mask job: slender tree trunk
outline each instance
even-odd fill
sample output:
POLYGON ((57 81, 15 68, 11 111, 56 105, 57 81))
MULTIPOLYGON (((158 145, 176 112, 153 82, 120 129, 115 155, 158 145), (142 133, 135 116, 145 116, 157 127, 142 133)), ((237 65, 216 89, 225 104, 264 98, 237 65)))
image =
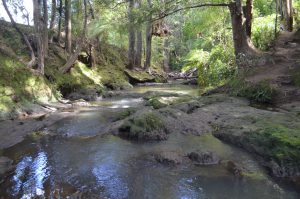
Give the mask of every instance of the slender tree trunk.
POLYGON ((42 5, 41 4, 41 0, 33 0, 33 5, 34 23, 35 31, 37 47, 38 61, 38 69, 41 74, 44 74, 44 62, 45 56, 44 47, 43 34, 43 30, 44 24, 42 20, 41 9, 42 5))
POLYGON ((246 29, 246 33, 249 38, 251 38, 252 27, 253 15, 253 0, 247 0, 246 2, 246 6, 243 7, 244 14, 246 19, 245 23, 246 29))
POLYGON ((168 37, 164 37, 164 44, 163 55, 164 59, 163 61, 164 71, 166 72, 170 72, 170 44, 169 39, 168 37))
MULTIPOLYGON (((150 68, 151 64, 152 44, 152 17, 150 14, 146 27, 146 54, 145 63, 144 67, 146 70, 150 68)), ((148 5, 151 10, 152 7, 152 1, 150 0, 148 0, 148 5)))
POLYGON ((233 39, 236 57, 237 56, 241 54, 248 55, 256 55, 257 53, 256 49, 255 48, 252 44, 250 38, 247 36, 246 29, 244 21, 244 16, 243 14, 241 0, 236 0, 236 2, 233 2, 229 4, 229 8, 231 15, 233 37, 233 39))
POLYGON ((135 38, 134 21, 133 11, 134 7, 134 0, 129 0, 128 16, 129 20, 129 24, 128 29, 129 33, 128 38, 129 42, 128 57, 128 66, 127 64, 128 69, 133 69, 135 64, 134 65, 135 59, 135 38))
POLYGON ((19 28, 13 18, 10 12, 6 3, 6 0, 2 0, 2 3, 6 11, 6 12, 10 19, 13 26, 20 35, 23 40, 25 41, 26 45, 30 52, 31 58, 31 62, 30 60, 27 64, 27 67, 31 67, 35 65, 36 61, 36 57, 35 56, 34 51, 27 37, 19 28))
POLYGON ((43 0, 43 20, 42 18, 43 26, 43 43, 44 43, 43 45, 45 57, 49 56, 48 55, 48 40, 49 42, 48 33, 48 13, 47 0, 43 0))
POLYGON ((71 53, 72 49, 72 43, 71 26, 71 0, 65 0, 65 38, 66 36, 65 41, 65 47, 67 52, 70 53, 71 53))
MULTIPOLYGON (((135 66, 139 68, 143 67, 142 66, 142 54, 143 46, 142 35, 141 26, 139 23, 137 28, 136 35, 136 43, 135 60, 135 66)), ((139 9, 140 9, 141 5, 141 1, 139 0, 138 0, 136 4, 136 8, 139 9)))
POLYGON ((283 12, 283 18, 284 22, 283 20, 284 29, 287 31, 292 32, 293 30, 293 13, 292 0, 283 0, 282 10, 283 12))
POLYGON ((59 44, 60 42, 61 33, 62 19, 62 14, 63 4, 63 0, 59 0, 59 16, 58 27, 58 31, 57 40, 59 44))
POLYGON ((84 22, 83 27, 79 41, 75 51, 70 57, 65 65, 61 68, 61 72, 63 73, 67 73, 72 67, 77 59, 81 51, 85 41, 85 37, 87 25, 87 17, 88 19, 87 10, 87 0, 84 0, 84 22))
POLYGON ((55 23, 56 19, 56 5, 57 7, 56 2, 56 0, 52 0, 51 11, 50 27, 49 28, 52 32, 49 40, 51 44, 53 42, 54 32, 55 23))

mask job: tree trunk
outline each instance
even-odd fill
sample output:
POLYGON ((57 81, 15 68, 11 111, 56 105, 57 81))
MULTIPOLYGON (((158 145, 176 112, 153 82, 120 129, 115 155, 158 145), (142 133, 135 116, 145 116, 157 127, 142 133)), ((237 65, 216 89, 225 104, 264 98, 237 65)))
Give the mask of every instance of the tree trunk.
MULTIPOLYGON (((138 26, 136 33, 136 43, 135 60, 135 66, 139 68, 143 67, 142 66, 142 54, 143 46, 142 35, 141 26, 139 23, 138 26)), ((139 0, 137 2, 136 8, 139 9, 140 9, 141 5, 141 1, 139 0)))
POLYGON ((37 47, 38 61, 38 69, 41 74, 44 74, 44 60, 45 56, 44 47, 43 35, 44 23, 42 20, 41 9, 42 5, 41 4, 41 0, 33 0, 33 5, 34 23, 35 31, 37 47))
POLYGON ((51 11, 50 27, 49 28, 52 32, 49 40, 51 44, 53 42, 54 32, 55 23, 56 19, 56 0, 52 0, 51 11))
POLYGON ((164 37, 164 43, 163 56, 164 58, 163 63, 164 71, 166 72, 170 72, 170 46, 169 39, 168 37, 164 37))
POLYGON ((48 34, 48 13, 47 0, 43 0, 43 20, 42 18, 43 25, 42 23, 43 27, 43 41, 44 45, 43 43, 44 53, 45 57, 49 56, 48 55, 48 39, 49 41, 48 34))
POLYGON ((83 27, 79 41, 75 51, 70 57, 67 62, 61 69, 61 71, 63 74, 68 72, 72 67, 77 59, 81 51, 85 41, 85 37, 87 25, 87 17, 88 19, 87 10, 87 0, 82 1, 84 2, 84 22, 83 27))
POLYGON ((293 31, 293 13, 292 0, 283 0, 282 3, 283 3, 282 7, 283 15, 283 25, 285 30, 291 32, 293 31))
POLYGON ((231 15, 232 26, 233 38, 235 53, 237 57, 241 54, 246 55, 256 55, 257 53, 256 49, 255 48, 252 44, 250 39, 247 35, 246 30, 246 26, 244 22, 244 16, 243 14, 241 0, 236 0, 236 2, 233 2, 229 4, 229 8, 231 15))
POLYGON ((60 42, 61 32, 62 18, 63 1, 64 0, 59 0, 59 16, 58 27, 58 31, 57 40, 59 44, 60 42))
POLYGON ((72 43, 71 26, 71 0, 65 0, 65 47, 67 52, 70 53, 71 53, 72 49, 72 43))
POLYGON ((129 31, 128 39, 129 43, 128 56, 128 63, 127 68, 129 69, 133 69, 135 64, 134 65, 135 59, 135 38, 134 21, 133 11, 134 7, 134 0, 129 0, 128 16, 129 20, 128 33, 129 31))
MULTIPOLYGON (((147 70, 149 67, 150 69, 151 64, 152 44, 152 17, 150 14, 146 27, 146 55, 144 68, 147 70)), ((150 0, 148 0, 148 5, 151 10, 152 7, 152 1, 150 0)))
POLYGON ((247 0, 246 2, 246 6, 243 7, 243 11, 246 19, 245 24, 246 31, 246 35, 250 38, 251 38, 252 27, 253 15, 253 0, 247 0))
POLYGON ((23 40, 25 41, 26 45, 30 52, 31 58, 31 62, 30 60, 27 64, 27 67, 31 67, 35 65, 36 61, 36 58, 32 47, 27 37, 19 28, 13 18, 7 6, 6 1, 7 0, 2 0, 2 3, 6 11, 6 12, 10 19, 13 26, 20 35, 23 40))

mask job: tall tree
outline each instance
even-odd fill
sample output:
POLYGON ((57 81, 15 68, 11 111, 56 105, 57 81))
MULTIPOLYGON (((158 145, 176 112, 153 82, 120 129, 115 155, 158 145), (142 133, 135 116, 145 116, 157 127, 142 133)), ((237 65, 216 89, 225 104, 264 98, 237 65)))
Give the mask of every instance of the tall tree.
POLYGON ((129 21, 128 30, 129 33, 128 38, 129 45, 128 52, 128 63, 127 67, 130 69, 133 69, 135 64, 134 65, 135 59, 135 37, 134 20, 134 16, 133 12, 134 8, 134 0, 129 0, 128 13, 128 17, 129 21))
POLYGON ((48 33, 48 11, 47 0, 43 0, 43 10, 42 27, 43 35, 42 37, 43 41, 44 53, 47 58, 48 55, 48 40, 49 42, 48 33))
POLYGON ((86 38, 85 38, 87 26, 87 21, 88 17, 87 10, 87 0, 83 0, 84 6, 84 19, 83 26, 79 40, 74 53, 72 53, 72 54, 65 65, 62 67, 60 71, 63 73, 67 73, 71 68, 74 64, 74 63, 77 59, 81 51, 84 44, 86 38))
POLYGON ((168 36, 166 36, 162 39, 164 39, 163 46, 163 58, 164 56, 163 63, 164 71, 166 72, 170 72, 170 44, 168 36))
POLYGON ((282 4, 283 20, 283 25, 285 30, 288 31, 292 32, 293 30, 293 9, 292 0, 282 0, 282 4))
POLYGON ((33 10, 34 20, 35 34, 37 47, 38 61, 38 69, 41 74, 44 74, 44 70, 45 54, 45 45, 44 47, 45 42, 43 40, 43 32, 44 26, 42 14, 41 12, 42 4, 41 0, 33 0, 33 10))
POLYGON ((52 0, 51 9, 51 16, 49 29, 52 31, 53 31, 53 33, 51 33, 51 36, 49 40, 51 43, 53 40, 54 35, 54 30, 56 19, 56 12, 57 8, 55 7, 57 7, 56 2, 56 0, 52 0))
POLYGON ((71 53, 72 47, 72 41, 71 24, 71 0, 65 0, 65 47, 67 52, 70 53, 71 53))
POLYGON ((24 40, 26 45, 30 52, 31 58, 31 59, 27 64, 28 67, 33 67, 31 66, 35 65, 36 61, 36 57, 33 49, 31 44, 28 39, 28 38, 21 30, 17 25, 12 16, 9 10, 7 5, 6 0, 2 0, 2 3, 8 16, 9 16, 11 22, 13 26, 20 35, 23 40, 24 40))
POLYGON ((245 22, 246 29, 246 33, 249 38, 251 38, 252 27, 253 15, 253 0, 247 0, 246 2, 246 6, 243 7, 243 11, 245 16, 246 21, 245 22))
MULTIPOLYGON (((146 26, 146 55, 144 67, 146 70, 151 66, 151 62, 152 46, 152 15, 150 12, 146 26)), ((152 2, 151 0, 147 0, 149 9, 150 11, 152 8, 152 2)))
POLYGON ((58 9, 59 13, 58 28, 58 32, 57 39, 59 43, 60 41, 61 33, 62 19, 63 4, 63 0, 59 0, 59 11, 58 9))
MULTIPOLYGON (((135 66, 140 68, 141 66, 142 68, 142 54, 143 46, 142 35, 141 24, 137 24, 136 33, 136 42, 135 59, 135 66)), ((135 8, 140 9, 141 5, 141 0, 137 0, 135 8)))
POLYGON ((244 23, 245 20, 243 11, 242 6, 242 1, 240 0, 235 0, 237 1, 229 3, 229 8, 231 16, 233 39, 236 57, 240 54, 249 55, 255 55, 257 54, 257 50, 255 48, 252 44, 251 39, 247 36, 246 27, 244 23))

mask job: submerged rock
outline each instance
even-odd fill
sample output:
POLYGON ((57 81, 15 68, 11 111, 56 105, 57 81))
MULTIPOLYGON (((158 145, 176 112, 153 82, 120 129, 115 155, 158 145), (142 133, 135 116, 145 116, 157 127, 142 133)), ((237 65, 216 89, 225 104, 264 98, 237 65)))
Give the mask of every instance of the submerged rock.
POLYGON ((210 165, 219 164, 220 160, 220 158, 213 152, 207 152, 195 151, 197 152, 192 152, 188 154, 189 159, 196 163, 196 164, 203 165, 210 165))
POLYGON ((2 156, 0 158, 0 175, 2 175, 8 171, 12 169, 13 166, 12 165, 13 161, 10 159, 6 157, 2 156))
POLYGON ((183 157, 179 152, 171 151, 165 151, 163 152, 162 152, 154 154, 154 157, 156 161, 162 164, 170 166, 173 166, 181 164, 183 161, 183 157))
POLYGON ((243 168, 242 168, 238 165, 232 161, 228 161, 226 165, 226 168, 229 172, 235 176, 239 177, 243 176, 243 168))

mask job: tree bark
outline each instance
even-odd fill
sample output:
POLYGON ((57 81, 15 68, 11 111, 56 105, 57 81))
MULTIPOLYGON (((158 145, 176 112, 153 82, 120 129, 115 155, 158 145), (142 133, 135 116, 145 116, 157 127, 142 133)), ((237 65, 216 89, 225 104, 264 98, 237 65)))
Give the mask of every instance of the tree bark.
MULTIPOLYGON (((146 70, 150 68, 151 64, 152 44, 152 17, 150 14, 149 19, 146 26, 146 55, 144 67, 146 70)), ((151 10, 152 7, 152 1, 150 0, 148 0, 148 5, 151 10)))
POLYGON ((71 0, 65 0, 65 47, 67 52, 70 53, 71 53, 72 49, 72 42, 71 25, 71 0))
POLYGON ((10 12, 6 3, 6 0, 2 0, 2 3, 6 11, 7 15, 8 15, 13 26, 20 35, 23 40, 24 40, 26 45, 30 52, 31 58, 31 60, 27 63, 27 67, 31 67, 35 65, 36 61, 36 59, 34 51, 27 37, 21 30, 17 25, 12 16, 10 12))
POLYGON ((61 31, 62 17, 63 2, 63 0, 59 0, 59 15, 58 28, 58 32, 57 39, 58 43, 60 43, 61 31))
POLYGON ((232 26, 233 38, 235 53, 237 57, 241 54, 248 55, 254 55, 258 54, 250 39, 247 35, 244 21, 244 17, 242 9, 242 5, 241 0, 236 0, 236 2, 233 2, 229 4, 229 8, 231 15, 232 26))
POLYGON ((247 0, 246 2, 246 6, 243 7, 244 14, 246 19, 245 24, 246 29, 246 33, 249 38, 251 38, 252 27, 253 15, 253 0, 247 0))
POLYGON ((54 34, 54 29, 56 20, 56 0, 52 0, 51 11, 51 16, 49 29, 52 31, 53 31, 51 34, 50 38, 49 40, 51 44, 53 41, 54 34))
POLYGON ((87 17, 88 19, 87 10, 87 0, 82 1, 84 2, 84 22, 83 27, 79 41, 75 51, 70 57, 67 62, 61 69, 61 71, 63 74, 68 72, 72 67, 77 59, 81 51, 84 44, 86 31, 87 25, 87 17))
MULTIPOLYGON (((135 65, 136 67, 141 68, 142 66, 142 54, 143 46, 142 35, 141 26, 139 23, 137 28, 136 35, 136 43, 135 60, 135 65)), ((137 2, 136 8, 139 9, 140 9, 141 5, 141 1, 139 0, 137 2)))
POLYGON ((293 9, 292 0, 283 0, 282 3, 283 3, 282 7, 283 15, 283 25, 285 30, 291 32, 293 31, 293 9))
POLYGON ((43 33, 44 25, 41 13, 41 9, 42 5, 41 4, 41 0, 33 0, 33 5, 34 23, 35 31, 37 47, 38 61, 38 69, 41 74, 44 74, 44 63, 45 55, 44 48, 43 33))
POLYGON ((164 57, 163 64, 164 70, 165 72, 169 72, 170 70, 170 46, 169 39, 168 37, 164 37, 164 42, 163 57, 164 57))
POLYGON ((134 21, 133 11, 134 7, 134 0, 129 0, 128 17, 129 21, 128 30, 129 34, 128 37, 129 46, 128 51, 128 63, 127 68, 129 69, 133 69, 135 64, 134 65, 135 59, 135 38, 134 21))

